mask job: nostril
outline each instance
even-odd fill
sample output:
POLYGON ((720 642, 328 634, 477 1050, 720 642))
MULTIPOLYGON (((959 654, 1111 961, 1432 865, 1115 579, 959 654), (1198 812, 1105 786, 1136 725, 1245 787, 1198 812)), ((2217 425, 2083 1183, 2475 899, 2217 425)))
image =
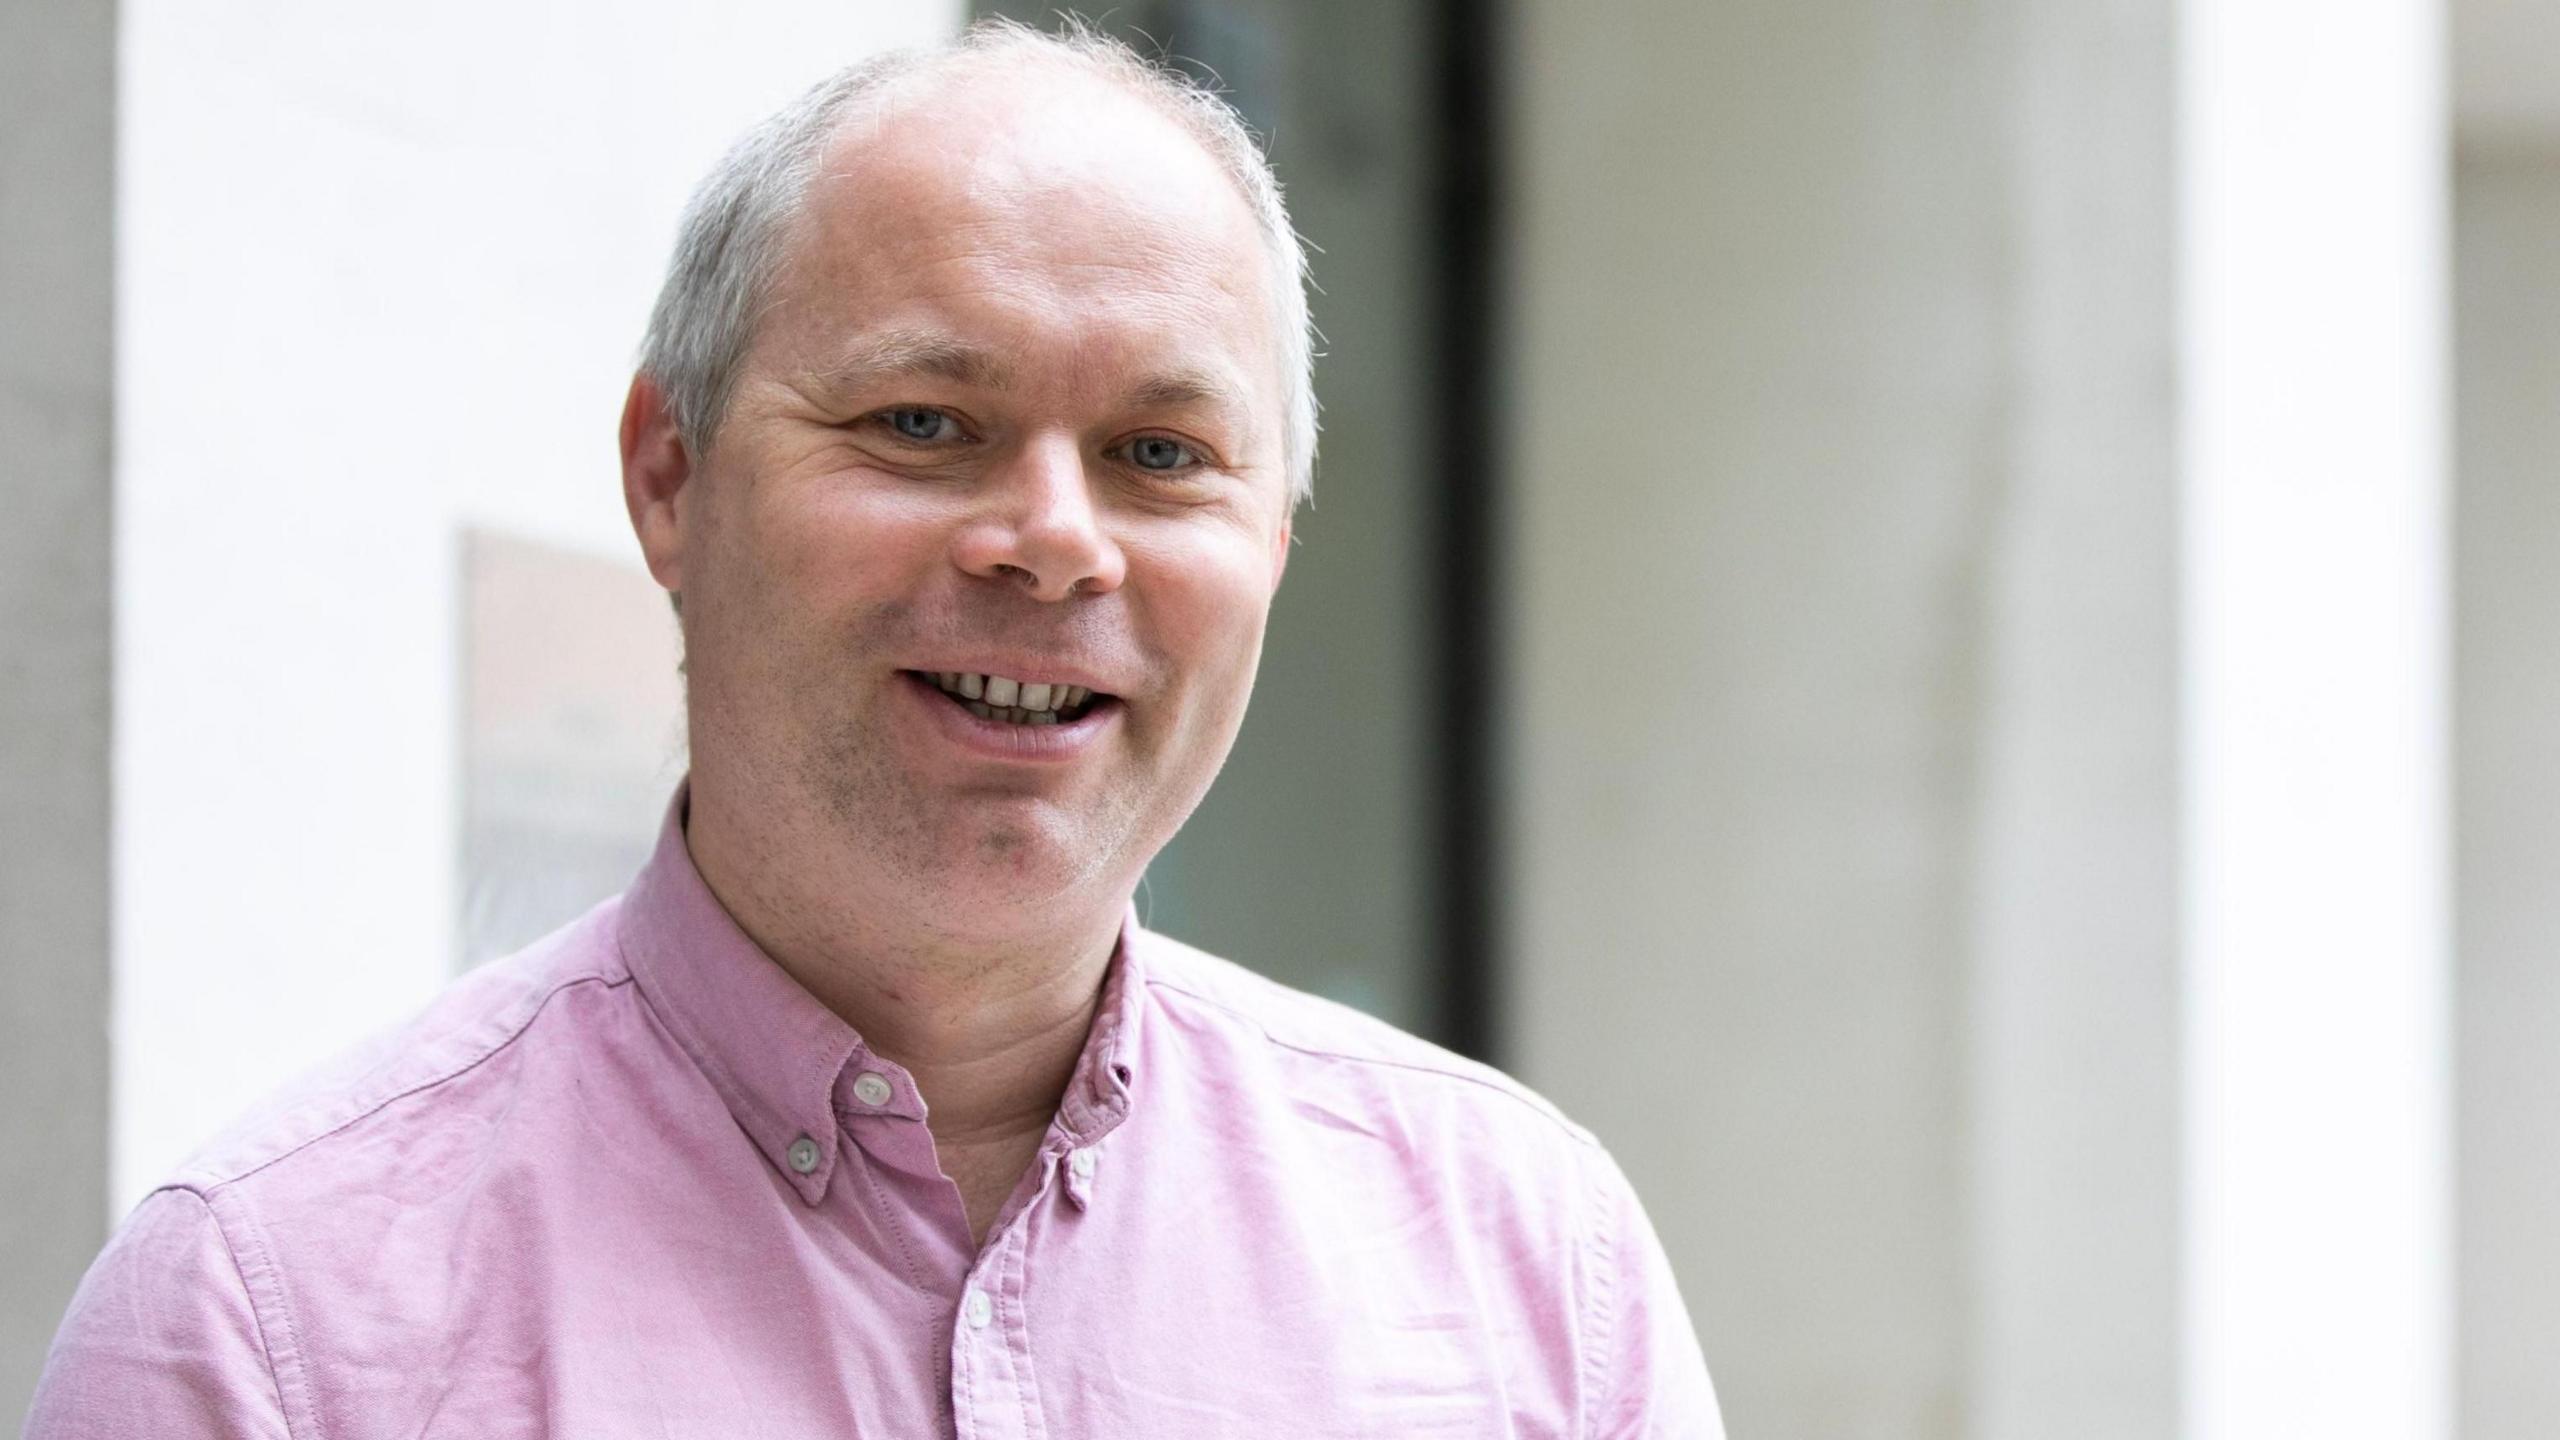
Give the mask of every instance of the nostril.
POLYGON ((1040 572, 1010 562, 998 562, 988 566, 987 573, 993 579, 1016 582, 1036 597, 1062 599, 1103 592, 1112 586, 1102 575, 1078 574, 1060 584, 1045 582, 1040 572))

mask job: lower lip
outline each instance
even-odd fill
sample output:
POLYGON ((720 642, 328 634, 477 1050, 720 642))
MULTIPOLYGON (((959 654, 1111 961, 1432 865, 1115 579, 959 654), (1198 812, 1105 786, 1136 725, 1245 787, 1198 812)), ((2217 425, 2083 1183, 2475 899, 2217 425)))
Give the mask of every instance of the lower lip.
POLYGON ((902 671, 899 676, 914 703, 923 708, 940 732, 969 753, 989 759, 1031 763, 1056 763, 1074 760, 1092 748, 1117 720, 1123 705, 1116 699, 1097 700, 1077 719, 1039 727, 977 717, 933 683, 915 673, 902 671))

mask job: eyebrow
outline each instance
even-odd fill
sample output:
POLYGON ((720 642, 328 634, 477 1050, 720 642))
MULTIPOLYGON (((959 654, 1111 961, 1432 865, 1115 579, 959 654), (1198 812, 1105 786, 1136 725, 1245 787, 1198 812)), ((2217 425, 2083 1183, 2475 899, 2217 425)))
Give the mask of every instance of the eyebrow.
POLYGON ((1232 411, 1239 417, 1250 415, 1250 405, 1240 388, 1225 377, 1204 369, 1183 369, 1148 377, 1128 392, 1123 405, 1129 409, 1168 409, 1203 404, 1232 411))
MULTIPOLYGON (((858 338, 832 363, 821 368, 815 376, 832 394, 853 395, 883 379, 924 376, 989 390, 1005 390, 1012 386, 1012 373, 995 352, 934 330, 893 329, 858 338)), ((1253 430, 1253 407, 1244 390, 1228 377, 1209 368, 1184 366, 1149 376, 1136 384, 1123 396, 1122 407, 1128 410, 1162 410, 1204 405, 1217 410, 1242 429, 1253 430)))
POLYGON ((1010 386, 1010 373, 993 352, 937 332, 901 329, 875 333, 857 341, 832 363, 822 368, 816 377, 836 394, 851 394, 885 378, 928 376, 978 388, 1001 390, 1010 386))
POLYGON ((1135 385, 1122 400, 1125 409, 1136 412, 1176 410, 1197 406, 1214 413, 1226 425, 1232 427, 1231 437, 1239 448, 1249 448, 1257 442, 1262 428, 1253 405, 1245 391, 1231 379, 1215 370, 1185 367, 1151 376, 1135 385))

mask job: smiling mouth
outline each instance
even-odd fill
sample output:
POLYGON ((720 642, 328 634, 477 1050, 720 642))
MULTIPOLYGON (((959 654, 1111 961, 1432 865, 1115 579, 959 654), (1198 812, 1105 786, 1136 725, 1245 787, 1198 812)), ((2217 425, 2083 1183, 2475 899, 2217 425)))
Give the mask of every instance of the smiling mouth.
POLYGON ((909 672, 940 690, 947 697, 981 719, 1026 726, 1044 726, 1073 722, 1113 697, 1080 686, 1022 681, 1011 677, 961 672, 909 672))

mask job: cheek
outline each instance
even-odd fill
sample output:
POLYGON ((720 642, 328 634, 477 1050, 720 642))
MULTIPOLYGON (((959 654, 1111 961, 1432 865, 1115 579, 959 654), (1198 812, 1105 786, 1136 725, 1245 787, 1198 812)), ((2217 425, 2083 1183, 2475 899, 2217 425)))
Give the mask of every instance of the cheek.
POLYGON ((951 531, 946 516, 854 477, 835 483, 773 484, 755 510, 753 542, 741 559, 781 623, 810 622, 830 627, 847 608, 911 593, 917 581, 947 554, 951 531))
POLYGON ((1267 543, 1249 535, 1219 536, 1219 543, 1130 547, 1131 590, 1142 591, 1141 610, 1153 642, 1182 673, 1195 679, 1193 703, 1208 713, 1228 709, 1202 690, 1241 687, 1253 671, 1272 594, 1267 543))

